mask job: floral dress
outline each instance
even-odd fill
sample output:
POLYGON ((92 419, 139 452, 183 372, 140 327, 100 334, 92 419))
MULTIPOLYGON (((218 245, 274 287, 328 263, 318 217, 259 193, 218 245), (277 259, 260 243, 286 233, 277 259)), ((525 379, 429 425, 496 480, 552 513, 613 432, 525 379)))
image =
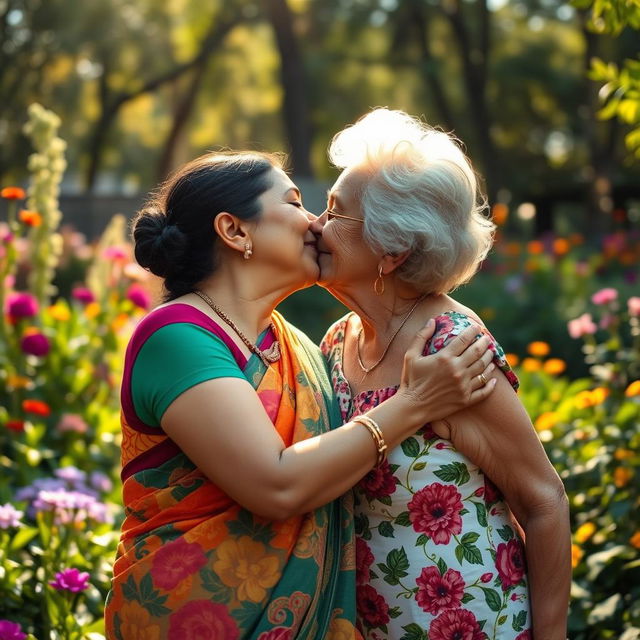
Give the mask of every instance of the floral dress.
MULTIPOLYGON (((531 637, 529 599, 523 545, 508 507, 497 489, 478 467, 426 425, 391 452, 387 461, 370 472, 355 488, 356 557, 358 625, 366 640, 525 640, 531 637)), ((342 368, 344 335, 348 320, 346 315, 329 329, 320 346, 330 365, 332 383, 345 421, 374 407, 397 392, 396 387, 361 392, 353 398, 342 368)), ((471 323, 467 315, 451 311, 437 317, 435 333, 424 353, 435 353, 471 323)), ((516 390, 519 382, 506 361, 503 350, 492 338, 493 359, 516 390)))

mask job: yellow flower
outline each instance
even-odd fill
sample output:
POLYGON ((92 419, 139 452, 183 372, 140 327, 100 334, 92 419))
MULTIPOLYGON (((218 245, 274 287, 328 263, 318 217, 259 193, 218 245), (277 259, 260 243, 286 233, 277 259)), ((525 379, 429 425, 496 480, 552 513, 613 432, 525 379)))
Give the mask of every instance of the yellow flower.
POLYGON ((160 640, 160 626, 150 624, 152 620, 148 611, 137 602, 131 600, 123 603, 119 613, 120 627, 120 636, 129 640, 160 640))
POLYGON ((603 387, 599 387, 592 390, 591 395, 592 401, 594 406, 600 404, 602 404, 605 400, 610 394, 609 389, 603 387))
POLYGON ((214 564, 214 571, 219 575, 222 582, 228 586, 237 588, 237 597, 240 601, 249 600, 257 603, 262 601, 267 595, 266 589, 271 587, 277 583, 281 576, 278 559, 275 555, 266 555, 264 544, 255 541, 247 536, 243 536, 238 540, 226 540, 218 548, 218 558, 214 564))
POLYGON ((71 314, 67 306, 60 303, 56 303, 48 308, 48 312, 51 317, 56 320, 63 322, 69 321, 71 314))
POLYGON ((571 548, 571 560, 572 568, 576 568, 580 562, 584 554, 583 550, 578 546, 572 543, 571 548))
POLYGON ((617 449, 614 453, 614 458, 617 460, 623 460, 632 458, 635 456, 635 452, 631 450, 625 449, 617 449))
POLYGON ((634 533, 630 539, 630 544, 634 547, 638 549, 640 549, 640 530, 639 530, 634 533))
POLYGON ((544 412, 538 416, 535 422, 535 430, 540 431, 550 429, 558 423, 559 415, 555 412, 544 412))
POLYGON ((100 305, 95 302, 90 302, 85 308, 85 314, 87 318, 92 319, 96 317, 100 312, 100 305))
POLYGON ((640 395, 640 380, 636 380, 627 387, 625 391, 625 396, 630 397, 634 397, 640 395))
POLYGON ((580 526, 577 530, 575 534, 575 538, 577 542, 582 543, 586 542, 596 531, 596 527, 594 523, 590 522, 586 522, 580 526))
POLYGON ((550 347, 548 343, 541 341, 533 341, 528 346, 528 351, 530 355, 535 356, 543 357, 549 354, 550 350, 550 347))
POLYGON ((633 473, 630 469, 623 467, 617 467, 614 471, 614 483, 616 487, 621 488, 627 485, 629 481, 633 475, 633 473))
POLYGON ((534 372, 538 371, 542 368, 542 364, 539 360, 532 358, 524 358, 521 365, 525 372, 534 372))
POLYGON ((543 370, 547 373, 551 375, 558 375, 564 372, 566 368, 566 363, 562 359, 554 358, 550 358, 544 362, 543 366, 543 370))
POLYGON ((518 355, 511 353, 507 353, 506 352, 505 357, 508 363, 511 367, 513 367, 517 366, 519 362, 519 358, 518 355))
POLYGON ((334 618, 330 624, 326 640, 352 640, 356 637, 354 625, 349 621, 343 618, 334 618))
POLYGON ((22 376, 10 374, 7 378, 6 383, 8 389, 16 390, 17 389, 24 389, 28 388, 31 384, 31 380, 29 378, 22 376))
POLYGON ((112 330, 116 333, 120 331, 127 323, 129 320, 129 316, 125 313, 121 313, 116 316, 111 323, 112 330))
POLYGON ((580 392, 575 396, 574 401, 575 406, 579 409, 582 409, 594 406, 594 403, 592 397, 592 392, 588 390, 580 392))

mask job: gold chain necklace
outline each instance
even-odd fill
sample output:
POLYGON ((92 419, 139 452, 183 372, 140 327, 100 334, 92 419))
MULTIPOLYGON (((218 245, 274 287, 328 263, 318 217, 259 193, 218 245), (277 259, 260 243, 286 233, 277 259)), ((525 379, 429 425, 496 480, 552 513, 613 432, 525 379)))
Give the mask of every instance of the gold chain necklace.
MULTIPOLYGON (((231 327, 245 345, 255 354, 261 359, 266 366, 279 360, 281 355, 279 342, 276 339, 269 348, 265 350, 260 349, 248 339, 236 325, 213 301, 207 294, 199 290, 192 291, 212 308, 215 313, 227 324, 231 327)), ((273 324, 270 324, 271 329, 275 332, 273 324)))
POLYGON ((360 352, 360 338, 363 332, 363 328, 361 324, 357 337, 356 350, 357 360, 360 367, 365 374, 369 373, 374 369, 382 362, 395 338, 419 304, 421 302, 426 298, 427 294, 425 293, 417 299, 409 311, 405 316, 398 327, 389 340, 379 359, 372 365, 368 367, 365 366, 362 360, 360 352))

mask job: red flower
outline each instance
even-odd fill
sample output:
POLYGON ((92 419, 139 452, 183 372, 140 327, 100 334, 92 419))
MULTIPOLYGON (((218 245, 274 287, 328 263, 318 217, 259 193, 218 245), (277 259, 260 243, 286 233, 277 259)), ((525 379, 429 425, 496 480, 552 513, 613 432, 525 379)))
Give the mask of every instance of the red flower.
POLYGON ((518 539, 513 539, 505 543, 499 544, 497 548, 496 567, 502 583, 502 589, 506 591, 509 587, 517 584, 523 579, 526 567, 522 544, 518 539))
POLYGON ((369 498, 377 498, 389 496, 396 491, 396 485, 397 481, 391 471, 388 461, 385 460, 381 465, 373 469, 360 481, 359 486, 369 498))
POLYGON ((453 609, 443 613, 430 624, 429 631, 429 640, 484 640, 488 637, 480 628, 474 615, 471 611, 460 609, 453 609))
POLYGON ((370 567, 374 560, 374 556, 366 542, 362 538, 358 537, 356 539, 356 584, 364 584, 368 583, 370 577, 369 572, 370 567))
POLYGON ((25 191, 19 187, 12 186, 3 188, 0 192, 0 197, 11 200, 25 199, 26 195, 25 191))
POLYGON ((531 630, 525 630, 516 637, 515 640, 532 640, 531 630))
POLYGON ((17 433, 20 433, 25 431, 24 421, 20 420, 7 420, 5 424, 6 428, 17 433))
POLYGON ((493 575, 492 573, 484 573, 480 578, 481 582, 486 583, 488 583, 491 579, 493 575))
POLYGON ((25 399, 22 403, 22 408, 26 413, 30 413, 41 416, 45 417, 50 416, 51 410, 48 404, 42 401, 34 399, 25 399))
POLYGON ((27 226, 32 227, 36 227, 41 226, 42 222, 42 216, 37 212, 24 209, 20 211, 18 216, 20 221, 24 223, 27 226))
POLYGON ((239 638, 239 631, 235 622, 228 612, 226 607, 221 604, 216 604, 206 599, 192 600, 172 614, 169 621, 168 640, 229 640, 235 640, 239 638))
POLYGON ((154 557, 151 570, 152 579, 156 585, 168 591, 174 589, 182 580, 195 573, 207 563, 207 557, 203 552, 201 546, 196 543, 188 543, 182 537, 158 549, 154 557))
POLYGON ((459 513, 463 508, 460 494, 455 486, 433 483, 416 492, 408 505, 410 519, 416 532, 428 534, 435 544, 448 544, 452 535, 460 533, 462 526, 462 519, 459 513))
POLYGON ((258 640, 291 640, 292 636, 292 630, 289 628, 281 627, 277 627, 273 629, 262 633, 258 636, 258 640))
POLYGON ((388 612, 388 605, 382 596, 370 585, 360 585, 357 589, 357 606, 358 614, 363 620, 364 624, 368 627, 378 627, 387 624, 390 619, 388 612))
POLYGON ((487 506, 491 505, 501 500, 502 496, 499 490, 489 478, 485 474, 484 479, 484 499, 487 506))
POLYGON ((416 597, 417 604, 426 612, 435 616, 445 610, 459 607, 464 593, 465 584, 459 571, 448 569, 443 576, 436 567, 431 566, 422 569, 421 575, 415 580, 419 588, 416 597))

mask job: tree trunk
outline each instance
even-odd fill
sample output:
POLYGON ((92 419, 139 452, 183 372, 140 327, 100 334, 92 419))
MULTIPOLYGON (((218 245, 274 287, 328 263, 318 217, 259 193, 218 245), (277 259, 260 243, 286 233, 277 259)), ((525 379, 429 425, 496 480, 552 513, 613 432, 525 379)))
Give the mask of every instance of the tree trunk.
POLYGON ((294 31, 292 15, 286 0, 264 0, 269 18, 273 27, 280 56, 280 72, 283 90, 283 115, 285 128, 291 151, 291 159, 295 176, 312 177, 311 150, 312 128, 306 90, 306 77, 303 60, 294 31))

